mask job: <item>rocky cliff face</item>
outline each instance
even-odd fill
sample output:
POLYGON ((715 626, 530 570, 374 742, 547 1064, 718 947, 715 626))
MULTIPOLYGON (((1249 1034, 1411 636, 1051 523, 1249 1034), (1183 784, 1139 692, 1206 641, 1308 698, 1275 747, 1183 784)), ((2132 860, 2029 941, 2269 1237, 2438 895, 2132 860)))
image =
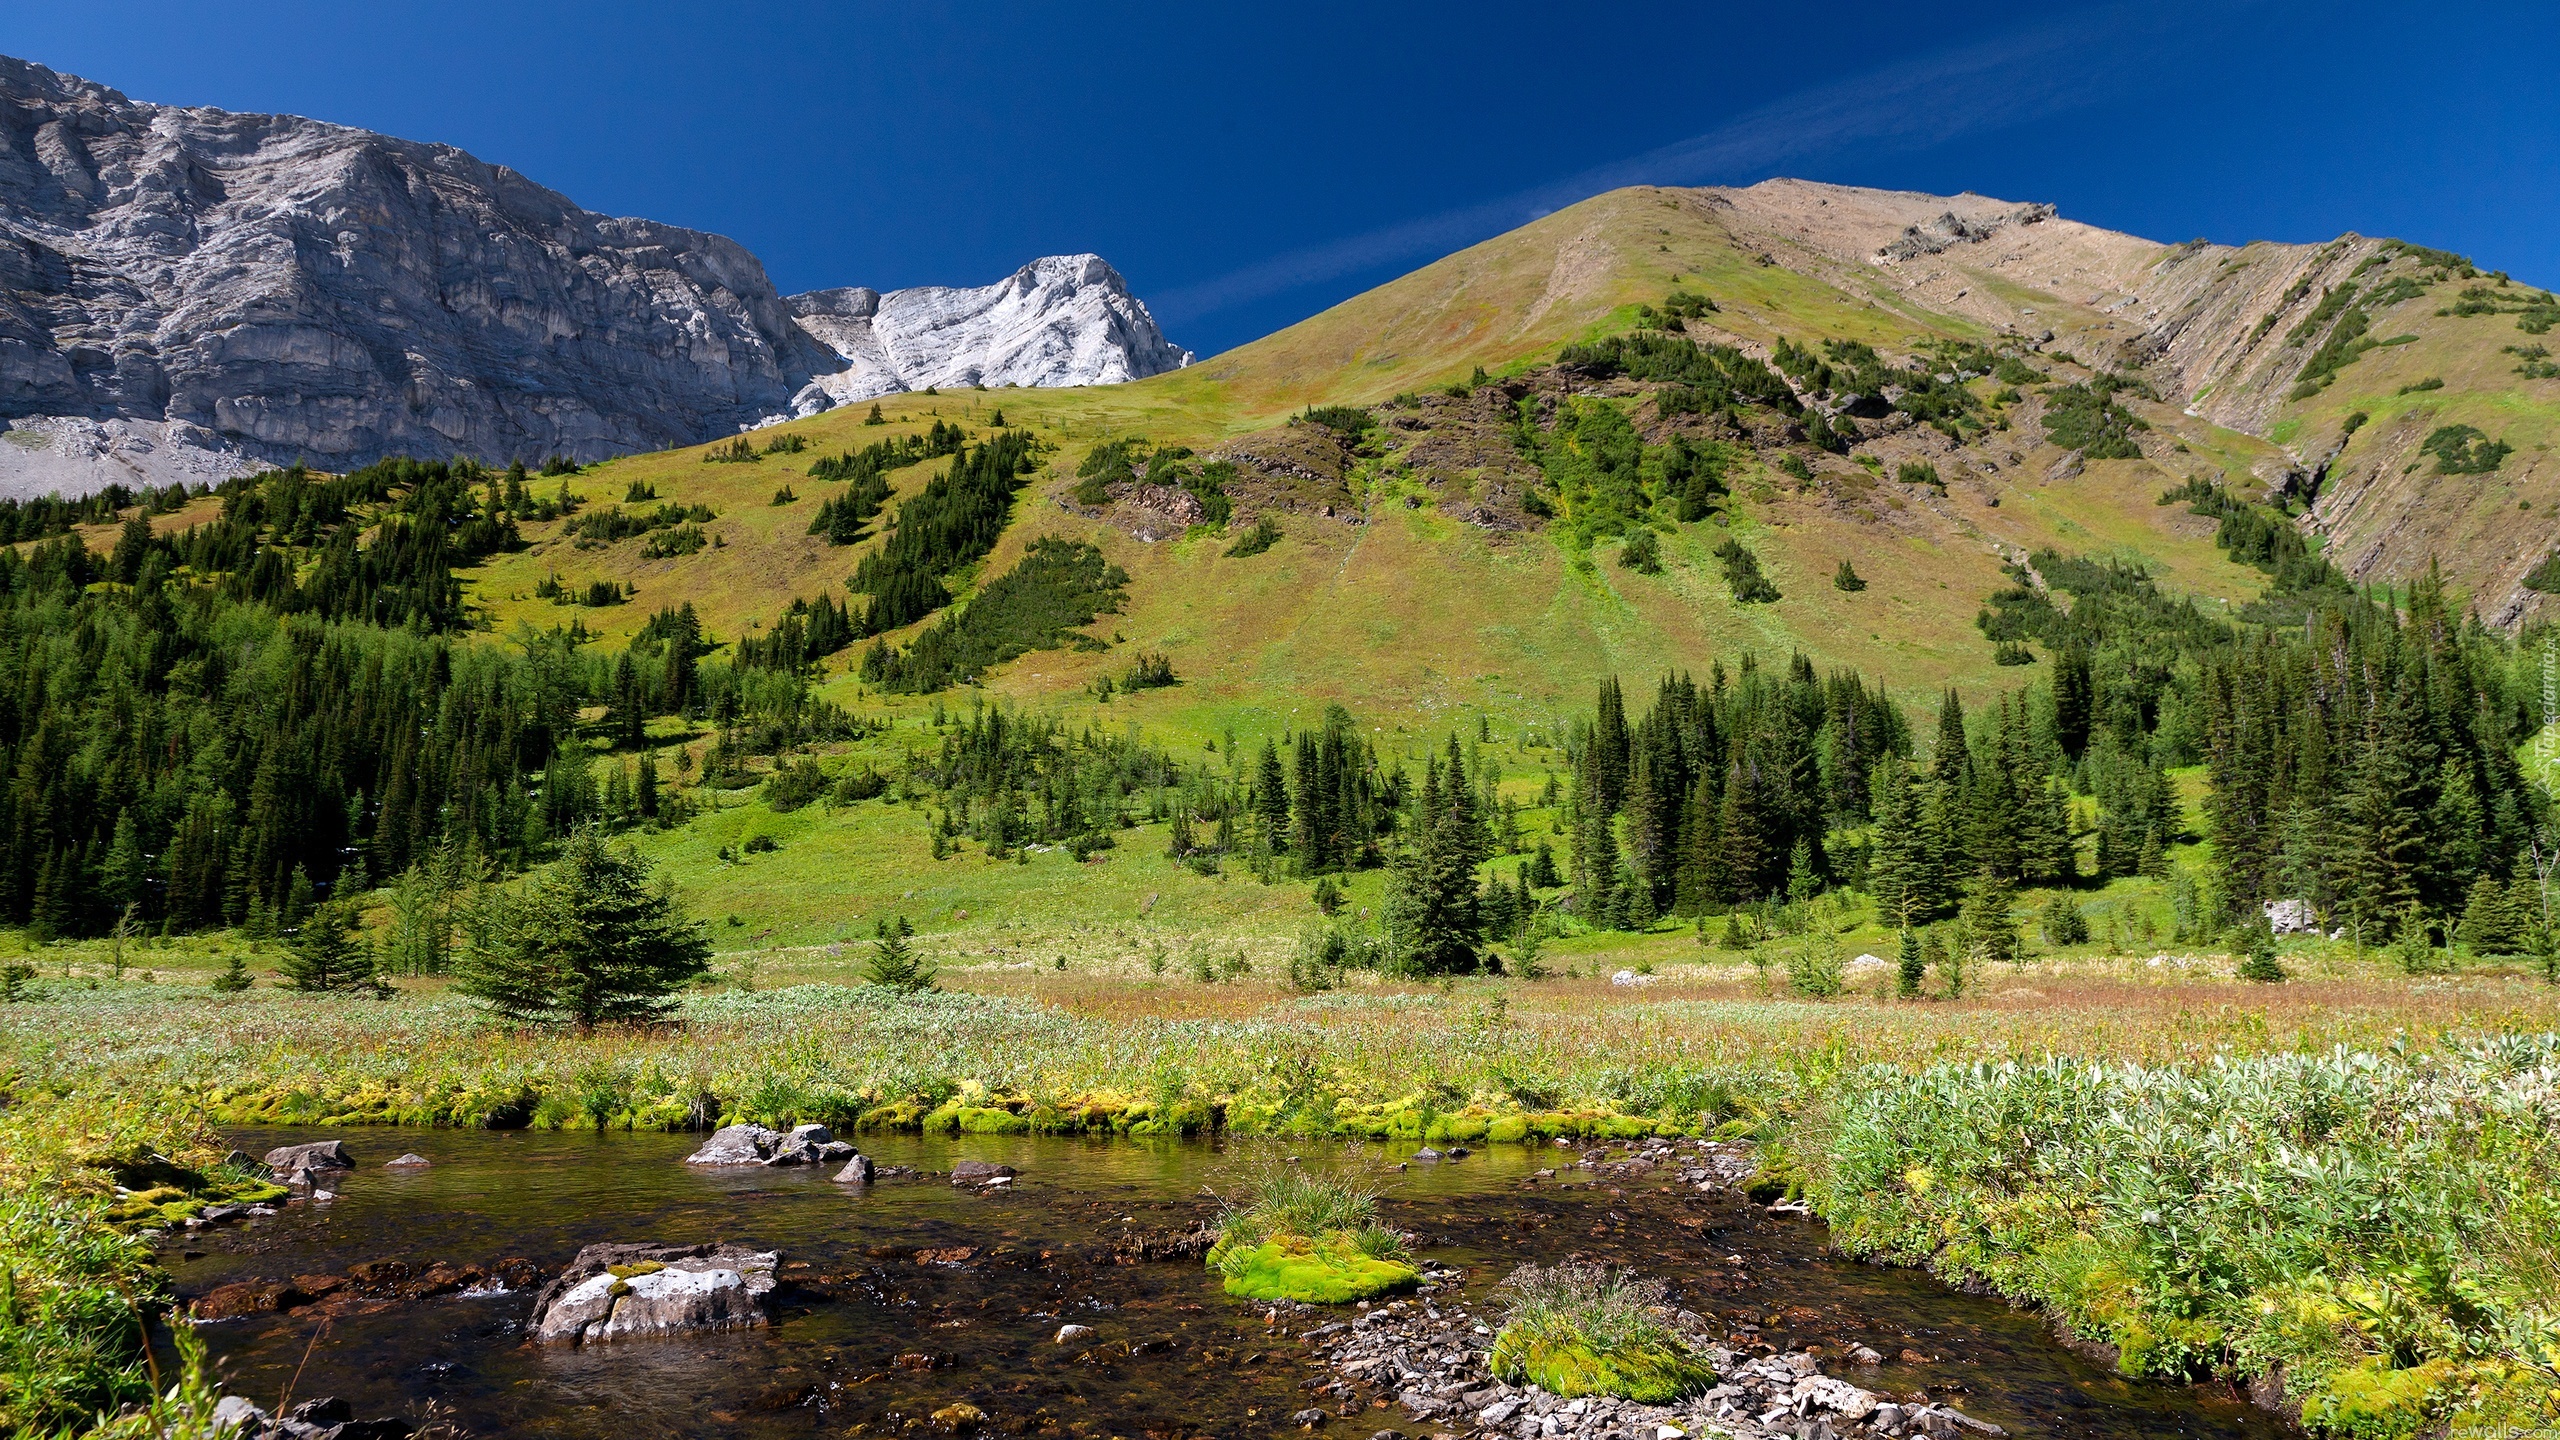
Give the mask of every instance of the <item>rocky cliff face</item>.
POLYGON ((28 63, 0 58, 0 422, 0 491, 86 490, 111 481, 187 479, 297 458, 335 469, 392 454, 591 458, 692 442, 853 396, 937 383, 1094 383, 1151 374, 1180 361, 1111 267, 1090 256, 1038 262, 987 291, 892 291, 865 317, 845 290, 784 301, 755 257, 729 239, 654 222, 597 215, 512 171, 459 151, 302 119, 156 106, 28 63), (859 330, 863 343, 837 346, 822 336, 859 330))

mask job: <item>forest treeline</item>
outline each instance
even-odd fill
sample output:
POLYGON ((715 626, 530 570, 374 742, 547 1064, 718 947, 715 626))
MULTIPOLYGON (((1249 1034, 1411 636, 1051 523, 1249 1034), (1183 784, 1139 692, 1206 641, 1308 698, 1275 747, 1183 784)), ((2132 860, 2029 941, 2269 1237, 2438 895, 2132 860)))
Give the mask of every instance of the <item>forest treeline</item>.
POLYGON ((428 861, 471 874, 535 864, 580 821, 643 823, 681 813, 649 761, 608 753, 640 746, 647 717, 678 713, 765 738, 850 733, 850 721, 808 698, 804 665, 778 663, 781 635, 734 662, 704 662, 715 647, 687 610, 663 612, 621 657, 600 654, 581 625, 518 633, 503 644, 467 639, 457 568, 520 544, 518 519, 555 519, 577 506, 565 487, 537 498, 523 468, 392 460, 335 478, 289 469, 224 483, 220 514, 177 534, 152 526, 174 504, 146 499, 102 557, 68 534, 0 554, 0 766, 8 778, 6 830, 0 830, 0 918, 65 936, 127 928, 286 927, 351 879, 362 889, 428 861), (602 724, 581 725, 580 708, 603 701, 602 724))
MULTIPOLYGON (((0 845, 0 918, 70 935, 116 927, 284 926, 351 879, 367 887, 432 863, 445 874, 537 864, 577 824, 678 824, 686 811, 651 753, 651 722, 673 715, 717 732, 696 783, 755 784, 749 756, 781 760, 776 797, 864 799, 893 784, 936 801, 935 844, 1105 846, 1127 825, 1165 820, 1174 859, 1322 879, 1359 866, 1393 866, 1401 951, 1446 966, 1558 902, 1589 924, 1622 927, 1780 904, 1852 885, 1910 924, 1948 916, 1985 887, 2088 884, 2143 873, 2190 884, 2197 913, 2226 924, 2287 898, 2378 942, 2427 924, 2511 948, 2541 934, 2550 803, 2517 754, 2542 723, 2540 677, 2523 646, 2482 626, 2432 579, 2390 594, 2352 588, 2275 513, 2202 483, 2160 497, 2217 519, 2223 548, 2270 577, 2264 597, 2232 614, 2167 595, 2138 564, 2045 552, 2024 559, 1979 617, 1986 638, 2030 663, 2028 684, 1968 708, 1950 693, 1916 722, 1888 695, 1894 677, 1818 672, 1807 658, 1660 678, 1638 712, 1613 679, 1567 735, 1556 842, 1531 853, 1495 768, 1455 742, 1420 765, 1384 764, 1344 710, 1212 766, 1178 766, 1145 744, 978 716, 937 755, 835 777, 791 752, 873 729, 809 693, 819 662, 867 635, 937 613, 1002 534, 1037 442, 1015 430, 974 445, 952 430, 855 454, 838 467, 856 484, 938 450, 953 464, 899 507, 893 532, 848 583, 868 600, 799 598, 766 630, 723 645, 686 606, 661 609, 620 653, 605 653, 580 624, 473 641, 456 570, 521 544, 520 523, 576 513, 566 479, 544 496, 523 469, 395 460, 334 478, 292 469, 225 483, 219 515, 176 534, 153 527, 187 492, 142 496, 103 556, 68 534, 0 552, 0 765, 10 787, 0 845), (2209 782, 2201 807, 2182 807, 2170 772, 2196 765, 2209 782), (2210 838, 2210 868, 2172 876, 2176 846, 2210 838)), ((874 645, 863 673, 884 688, 922 691, 961 680, 1115 609, 1124 579, 1090 546, 1047 540, 903 651, 874 645)), ((1712 504, 1719 454, 1620 446, 1597 432, 1575 437, 1592 499, 1648 465, 1647 489, 1712 504)))

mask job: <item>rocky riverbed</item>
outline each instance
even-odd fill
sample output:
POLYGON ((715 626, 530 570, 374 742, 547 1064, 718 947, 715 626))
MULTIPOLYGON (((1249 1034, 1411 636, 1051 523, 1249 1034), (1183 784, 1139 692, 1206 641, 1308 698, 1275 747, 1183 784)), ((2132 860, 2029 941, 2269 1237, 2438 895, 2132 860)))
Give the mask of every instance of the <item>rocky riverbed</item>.
MULTIPOLYGON (((1720 1433, 1741 1440, 1833 1440, 1850 1435, 1926 1436, 1933 1440, 2005 1435, 2005 1430, 1917 1392, 1896 1396, 1823 1372, 1823 1358, 1804 1350, 1754 1353, 1721 1342, 1705 1318, 1683 1309, 1666 1316, 1713 1365, 1721 1383, 1675 1405, 1649 1405, 1601 1397, 1564 1398, 1532 1385, 1509 1384, 1492 1373, 1487 1360, 1500 1317, 1463 1298, 1461 1272, 1434 1268, 1417 1296, 1363 1309, 1354 1319, 1318 1324, 1300 1333, 1334 1377, 1320 1389, 1337 1403, 1335 1411, 1305 1410, 1296 1419, 1308 1427, 1388 1409, 1436 1433, 1513 1436, 1526 1440, 1571 1436, 1597 1440, 1669 1440, 1720 1433)), ((1848 1357, 1871 1371, 1881 1356, 1869 1351, 1848 1357)))

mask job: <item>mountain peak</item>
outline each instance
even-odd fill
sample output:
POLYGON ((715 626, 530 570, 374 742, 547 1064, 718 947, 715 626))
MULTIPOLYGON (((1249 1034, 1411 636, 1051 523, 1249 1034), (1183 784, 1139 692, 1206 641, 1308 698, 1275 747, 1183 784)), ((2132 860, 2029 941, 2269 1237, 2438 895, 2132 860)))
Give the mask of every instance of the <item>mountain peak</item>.
POLYGON ((794 399, 792 413, 804 415, 855 401, 927 387, 986 385, 1058 386, 1121 383, 1184 367, 1193 356, 1165 338, 1144 303, 1130 293, 1123 276, 1100 256, 1086 253, 1035 258, 1001 281, 982 287, 924 286, 881 292, 858 288, 806 292, 785 301, 802 329, 837 357, 841 366, 816 375, 794 399))

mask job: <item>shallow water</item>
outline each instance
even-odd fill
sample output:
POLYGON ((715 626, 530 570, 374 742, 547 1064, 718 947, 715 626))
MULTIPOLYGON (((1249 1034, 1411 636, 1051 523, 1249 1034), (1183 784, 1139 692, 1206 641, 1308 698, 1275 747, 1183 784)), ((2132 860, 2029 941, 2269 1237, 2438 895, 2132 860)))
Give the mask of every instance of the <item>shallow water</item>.
MULTIPOLYGON (((1111 1241, 1127 1232, 1183 1229, 1217 1210, 1215 1198, 1291 1155, 1372 1175, 1387 1219, 1425 1237, 1422 1255, 1467 1269, 1466 1299, 1479 1301, 1513 1265, 1575 1256, 1631 1265, 1671 1282, 1679 1303, 1780 1344, 1919 1352, 1927 1362, 1833 1372, 1896 1395, 1921 1389, 2020 1435, 2271 1438, 2278 1430, 2231 1394, 2125 1381, 2060 1347, 2034 1316, 1951 1291, 1917 1272, 1854 1264, 1826 1253, 1820 1227, 1646 1180, 1523 1183, 1570 1153, 1504 1147, 1454 1163, 1394 1170, 1401 1147, 861 1136, 878 1162, 944 1172, 959 1158, 996 1159, 1022 1172, 1011 1188, 982 1196, 932 1175, 839 1187, 819 1168, 702 1171, 681 1163, 700 1136, 457 1131, 253 1131, 233 1138, 250 1153, 311 1138, 343 1138, 359 1163, 332 1201, 177 1238, 167 1259, 183 1296, 237 1279, 338 1273, 369 1259, 486 1264, 523 1255, 554 1271, 585 1244, 606 1240, 747 1241, 811 1266, 774 1298, 774 1325, 760 1330, 566 1349, 524 1343, 529 1293, 437 1297, 323 1320, 313 1308, 199 1327, 231 1388, 260 1401, 338 1394, 364 1415, 403 1415, 434 1401, 471 1434, 592 1437, 706 1433, 791 1436, 905 1429, 956 1400, 976 1405, 998 1433, 1172 1437, 1272 1433, 1313 1401, 1306 1353, 1192 1262, 1111 1264, 1111 1241), (1069 1320, 1099 1332, 1076 1347, 1051 1343, 1069 1320), (435 1162, 417 1171, 380 1168, 404 1149, 435 1162), (934 1355, 933 1369, 900 1369, 899 1355, 934 1355), (967 1248, 967 1260, 915 1255, 967 1248)), ((1424 1428, 1382 1409, 1329 1427, 1342 1436, 1424 1428)))

